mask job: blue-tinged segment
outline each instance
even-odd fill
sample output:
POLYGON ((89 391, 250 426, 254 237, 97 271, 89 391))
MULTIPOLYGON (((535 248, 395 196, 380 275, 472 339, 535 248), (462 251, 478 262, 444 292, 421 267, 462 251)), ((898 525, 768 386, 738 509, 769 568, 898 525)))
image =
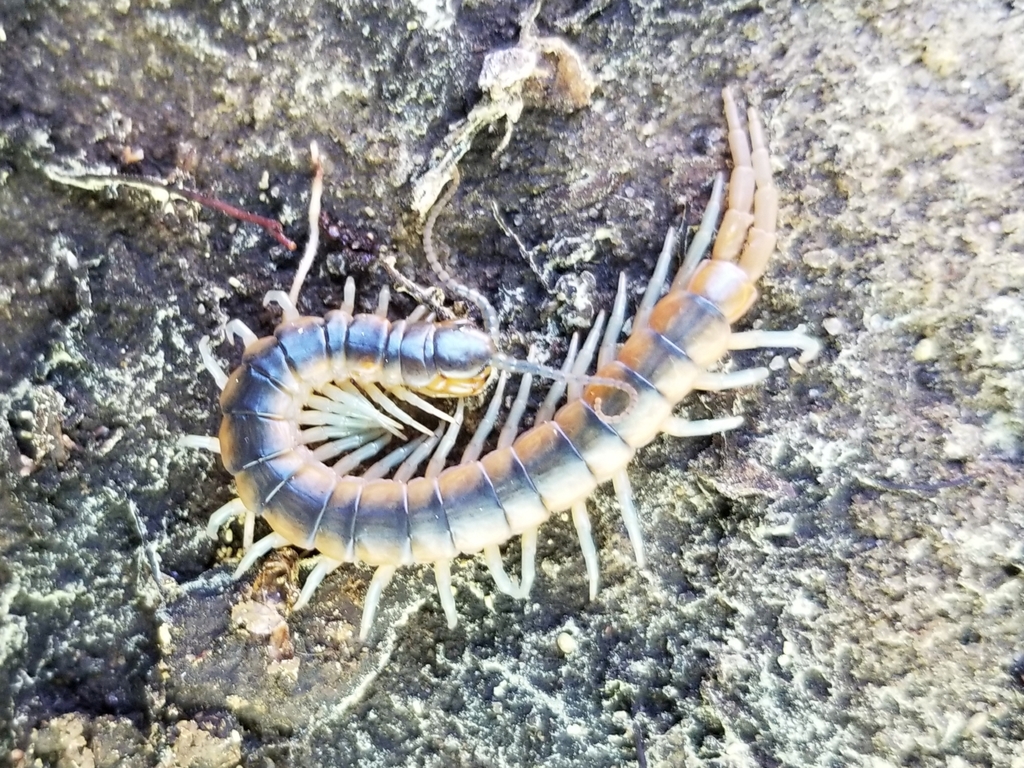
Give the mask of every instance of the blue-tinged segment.
POLYGON ((648 324, 684 353, 699 366, 707 367, 722 357, 727 350, 731 329, 726 319, 713 303, 702 297, 683 291, 673 291, 661 299, 652 311, 648 324))
POLYGON ((602 420, 584 400, 576 400, 562 407, 554 418, 562 432, 585 462, 598 483, 609 480, 617 471, 626 466, 635 452, 619 435, 612 426, 602 420))
POLYGON ((282 534, 292 545, 304 548, 313 548, 319 523, 339 479, 336 473, 307 454, 306 460, 301 468, 289 478, 264 506, 263 515, 275 532, 282 534))
POLYGON ((293 412, 295 400, 292 395, 275 381, 247 364, 241 364, 229 377, 220 397, 220 405, 223 413, 249 413, 281 418, 289 416, 293 412))
POLYGON ((465 553, 478 552, 488 545, 502 543, 512 536, 504 510, 487 475, 478 461, 445 469, 438 478, 438 485, 454 543, 459 551, 465 553))
POLYGON ((293 394, 298 395, 302 393, 303 387, 296 378, 276 337, 268 337, 261 338, 247 346, 242 359, 242 363, 249 366, 273 381, 283 389, 293 394))
POLYGON ((597 383, 586 386, 582 397, 594 411, 612 418, 605 418, 622 440, 635 449, 647 444, 657 435, 665 418, 670 415, 675 403, 667 400, 653 384, 617 360, 599 370, 600 377, 621 381, 627 387, 619 387, 597 383))
POLYGON ((536 528, 548 519, 550 513, 543 503, 541 497, 511 446, 507 446, 489 453, 482 458, 480 463, 491 482, 496 496, 503 509, 510 528, 511 536, 519 535, 528 530, 536 528))
POLYGON ((410 535, 407 509, 406 484, 382 479, 366 481, 358 502, 355 526, 355 555, 358 560, 369 565, 394 565, 412 563, 410 535))
POLYGON ((454 543, 436 480, 432 478, 415 478, 408 483, 407 498, 410 536, 413 557, 416 562, 430 563, 455 557, 459 552, 454 543))
POLYGON ((236 489, 246 508, 260 514, 288 480, 307 463, 307 458, 295 451, 290 451, 248 466, 239 471, 235 476, 236 489))
POLYGON ((597 482, 585 462, 555 422, 549 421, 536 426, 519 436, 511 446, 534 487, 540 495, 546 508, 552 512, 566 509, 575 501, 586 498, 597 486, 597 482))
POLYGON ((294 448, 296 443, 296 431, 292 422, 249 413, 225 413, 222 419, 219 434, 222 461, 229 472, 236 475, 247 466, 251 464, 294 448))
POLYGON ((328 501, 316 533, 314 544, 316 549, 328 557, 340 562, 353 562, 355 558, 354 546, 356 511, 361 493, 366 482, 359 478, 346 477, 339 479, 328 501))
POLYGON ((674 402, 679 402, 691 391, 695 380, 704 370, 690 359, 686 353, 650 327, 643 327, 634 332, 617 354, 617 360, 654 385, 665 398, 674 402))
POLYGON ((309 382, 316 379, 317 375, 314 371, 322 371, 327 361, 327 350, 323 319, 318 317, 300 317, 293 320, 284 322, 277 326, 274 333, 289 364, 299 379, 309 382))

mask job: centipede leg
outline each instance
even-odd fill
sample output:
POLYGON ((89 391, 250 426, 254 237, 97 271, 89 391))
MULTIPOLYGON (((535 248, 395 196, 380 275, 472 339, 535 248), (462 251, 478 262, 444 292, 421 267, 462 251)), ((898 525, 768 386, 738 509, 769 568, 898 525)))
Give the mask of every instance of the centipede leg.
POLYGON ((265 296, 263 302, 264 307, 270 306, 271 304, 276 305, 282 310, 282 321, 291 321, 297 319, 300 315, 294 303, 287 293, 281 290, 270 290, 265 296))
POLYGON ((515 597, 521 596, 521 588, 504 572, 503 563, 498 545, 488 545, 483 550, 486 564, 498 590, 505 594, 515 597))
POLYGON ((251 510, 247 509, 245 513, 243 527, 243 551, 248 552, 253 546, 255 527, 255 513, 251 510))
POLYGON ((625 319, 627 281, 625 272, 619 274, 616 294, 608 323, 598 352, 597 365, 598 369, 602 368, 613 360, 616 354, 618 346, 617 342, 622 330, 625 319))
POLYGON ((235 498, 222 506, 212 513, 207 524, 206 532, 209 538, 216 539, 218 536, 220 528, 233 519, 247 513, 247 509, 240 498, 235 498))
POLYGON ((397 398, 442 421, 448 422, 452 422, 452 416, 437 408, 421 397, 413 392, 401 386, 391 387, 387 390, 397 398))
POLYGON ((533 383, 533 375, 525 374, 521 379, 517 393, 498 438, 497 447, 502 448, 512 443, 519 430, 519 425, 527 404, 533 383))
POLYGON ((304 281, 312 265, 318 249, 320 227, 319 222, 323 189, 323 162, 316 142, 311 142, 310 147, 311 161, 314 167, 314 177, 311 185, 310 200, 308 210, 308 221, 309 231, 307 244, 297 270, 288 296, 293 309, 297 301, 304 281))
POLYGON ((340 476, 344 476, 349 474, 362 463, 375 455, 391 441, 391 435, 384 435, 354 451, 338 461, 332 467, 333 471, 340 476))
POLYGON ((665 434, 676 437, 698 437, 712 435, 738 428, 743 425, 743 418, 738 416, 715 419, 699 420, 690 421, 679 417, 671 417, 662 424, 661 431, 665 434))
POLYGON ((209 373, 217 385, 219 389, 223 390, 228 380, 228 376, 213 355, 209 336, 203 336, 198 345, 202 362, 209 373))
POLYGON ((536 558, 539 528, 534 528, 523 532, 521 539, 521 574, 520 589, 521 597, 526 598, 529 594, 535 579, 536 567, 536 558))
POLYGON ((571 402, 581 397, 584 386, 582 380, 594 358, 598 343, 603 330, 606 316, 603 309, 598 315, 594 324, 588 334, 572 367, 570 374, 571 379, 568 388, 567 400, 571 402))
MULTIPOLYGON (((551 420, 554 414, 556 406, 564 393, 567 385, 564 381, 555 381, 551 385, 545 399, 535 415, 535 423, 540 423, 551 420)), ((579 344, 579 332, 573 332, 566 356, 560 371, 565 374, 571 371, 577 357, 579 344)), ((511 443, 514 436, 513 434, 504 445, 499 438, 498 448, 511 443)), ((503 430, 501 438, 505 437, 505 430, 503 430)))
POLYGON ((488 437, 494 428, 497 418, 508 376, 507 372, 502 371, 489 402, 488 407, 470 441, 465 448, 459 463, 464 464, 478 460, 488 437))
POLYGON ((214 453, 219 454, 221 450, 219 438, 211 436, 199 435, 184 435, 177 439, 177 445, 181 447, 194 449, 205 450, 214 453))
POLYGON ((394 481, 404 483, 410 480, 423 462, 431 455, 443 435, 445 425, 441 425, 436 429, 431 438, 424 441, 397 469, 393 477, 394 481))
POLYGON ((237 580, 261 557, 265 555, 273 549, 291 545, 288 539, 282 535, 277 533, 271 533, 254 543, 246 552, 233 573, 232 578, 237 580))
POLYGON ((644 549, 642 531, 638 514, 636 510, 631 484, 625 469, 621 469, 612 478, 616 498, 619 504, 624 524, 634 552, 638 567, 643 568, 647 564, 644 549))
POLYGON ((374 314, 379 317, 386 317, 391 298, 390 289, 387 285, 383 285, 379 291, 378 300, 378 304, 374 314))
POLYGON ((322 581, 343 563, 322 555, 317 560, 316 564, 307 577, 297 600, 292 607, 292 611, 298 611, 305 607, 322 581))
POLYGON ((237 338, 242 341, 243 347, 246 347, 258 340, 258 336, 239 319, 233 319, 225 325, 225 334, 229 343, 233 343, 237 338))
POLYGON ((700 391, 717 392, 757 385, 767 379, 769 375, 768 368, 758 367, 727 373, 702 372, 694 381, 693 388, 700 391))
POLYGON ((596 599, 599 585, 599 563, 597 550, 592 537, 592 528, 585 501, 579 501, 572 505, 572 518, 580 543, 589 581, 589 593, 591 601, 596 599))
POLYGON ((660 297, 664 288, 670 264, 678 244, 679 238, 679 231, 678 227, 671 227, 667 234, 661 251, 640 303, 635 314, 633 328, 640 328, 645 327, 654 306, 660 297))
POLYGON ((450 423, 429 462, 424 474, 425 478, 436 478, 442 471, 460 430, 464 419, 464 399, 459 399, 457 405, 454 420, 450 423))
POLYGON ((710 198, 707 204, 698 229, 691 240, 683 260, 672 283, 671 290, 682 290, 689 282, 697 267, 706 255, 711 244, 720 215, 725 193, 725 177, 724 173, 717 173, 715 177, 710 198))
POLYGON ((368 468, 361 476, 366 480, 384 478, 393 469, 401 464, 427 440, 425 436, 421 436, 391 451, 368 468))
POLYGON ((351 316, 354 312, 356 286, 353 278, 350 275, 346 280, 343 290, 343 302, 340 309, 346 314, 351 316))
POLYGON ((448 628, 453 629, 457 623, 457 613, 452 586, 449 560, 440 560, 434 563, 435 580, 440 601, 446 617, 448 628))
POLYGON ((799 359, 801 363, 806 363, 814 359, 819 353, 821 349, 821 342, 816 338, 798 331, 769 331, 754 330, 734 333, 729 337, 729 350, 740 350, 762 348, 791 348, 800 350, 801 354, 799 359))
POLYGON ((383 591, 391 580, 397 570, 397 566, 392 565, 382 566, 375 570, 366 594, 360 626, 359 641, 365 641, 369 634, 380 600, 383 591))
POLYGON ((422 424, 414 419, 399 408, 374 384, 369 382, 361 383, 362 388, 370 398, 388 414, 398 420, 414 428, 428 436, 432 434, 432 431, 422 424))

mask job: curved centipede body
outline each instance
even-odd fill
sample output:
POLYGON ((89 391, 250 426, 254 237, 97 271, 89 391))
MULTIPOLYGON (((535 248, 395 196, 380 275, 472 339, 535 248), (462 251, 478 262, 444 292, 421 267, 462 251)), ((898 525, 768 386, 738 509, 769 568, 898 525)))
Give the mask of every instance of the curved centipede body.
MULTIPOLYGON (((360 637, 366 638, 382 591, 399 566, 433 565, 440 599, 450 626, 457 622, 449 566, 455 557, 483 552, 499 590, 524 597, 532 585, 538 529, 555 513, 570 509, 583 549, 593 597, 598 583, 597 553, 590 539, 585 500, 602 484, 612 480, 639 565, 644 565, 641 531, 625 469, 637 451, 663 433, 675 436, 710 434, 739 426, 739 417, 693 422, 672 415, 676 405, 695 389, 714 390, 753 384, 768 376, 765 368, 721 374, 707 371, 730 350, 772 346, 798 347, 809 360, 817 351, 817 341, 799 333, 733 332, 730 327, 748 311, 758 294, 755 285, 774 249, 778 200, 759 117, 749 110, 749 140, 732 95, 724 92, 733 165, 728 204, 710 259, 704 258, 718 217, 723 187, 720 176, 701 225, 667 293, 660 297, 678 234, 671 230, 626 342, 617 344, 626 311, 624 277, 600 347, 596 376, 585 375, 601 336, 600 319, 577 356, 570 353, 560 380, 569 384, 568 403, 550 413, 563 388, 556 384, 531 428, 516 434, 531 379, 528 372, 494 449, 482 456, 482 446, 495 421, 507 374, 502 374, 488 411, 458 464, 444 466, 463 417, 465 396, 479 392, 499 357, 481 332, 458 323, 438 324, 420 317, 389 323, 384 299, 375 316, 352 313, 352 282, 346 285, 345 305, 322 318, 301 316, 293 306, 298 294, 267 296, 285 307, 284 319, 272 336, 259 338, 239 324, 227 328, 247 342, 241 363, 229 376, 220 371, 204 348, 204 359, 222 387, 220 439, 192 438, 192 444, 219 450, 226 468, 234 476, 238 496, 211 516, 211 533, 236 515, 245 515, 248 546, 254 517, 263 517, 273 532, 249 547, 238 573, 274 547, 291 546, 319 550, 320 560, 308 577, 296 608, 306 603, 319 582, 341 563, 361 563, 377 567, 365 601, 360 637), (516 536, 522 536, 522 572, 518 584, 502 570, 499 546, 516 536), (407 425, 421 432, 358 475, 352 473, 407 425), (380 387, 408 406, 435 414, 441 423, 432 431, 397 409, 380 387), (454 416, 437 410, 421 397, 456 397, 454 416)), ((319 215, 317 195, 309 219, 319 215)))

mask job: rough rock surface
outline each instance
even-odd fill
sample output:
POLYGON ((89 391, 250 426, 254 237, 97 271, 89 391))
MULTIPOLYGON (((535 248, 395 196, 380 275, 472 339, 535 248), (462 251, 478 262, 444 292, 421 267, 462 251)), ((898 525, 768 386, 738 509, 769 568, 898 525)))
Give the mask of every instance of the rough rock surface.
MULTIPOLYGON (((780 245, 751 323, 770 329, 805 324, 828 342, 821 358, 800 372, 769 351, 737 355, 735 365, 774 364, 765 387, 692 399, 692 415, 747 413, 748 425, 722 439, 657 441, 631 468, 649 548, 649 568, 638 572, 608 493, 592 501, 604 588, 591 604, 571 523, 556 519, 543 529, 540 577, 526 606, 496 594, 480 562, 466 560, 456 571, 460 624, 448 631, 427 574, 406 572, 390 586, 371 646, 352 640, 368 571, 345 568, 327 580, 312 609, 282 621, 281 597, 292 585, 296 562, 283 555, 237 584, 228 580, 235 548, 202 535, 207 515, 230 497, 227 475, 211 457, 176 447, 176 436, 216 429, 216 393, 195 352, 198 339, 232 316, 268 333, 275 319, 259 297, 289 283, 297 260, 259 230, 182 204, 165 211, 139 193, 83 193, 46 180, 45 163, 163 175, 178 168, 195 187, 283 220, 291 237, 304 242, 310 139, 327 152, 327 207, 353 228, 373 230, 407 273, 426 283, 408 191, 448 128, 480 98, 475 81, 486 52, 515 43, 522 6, 503 2, 136 1, 63 3, 23 0, 0 8, 0 752, 14 765, 102 766, 361 765, 811 765, 1024 766, 1024 472, 1024 221, 1022 187, 1024 9, 1017 2, 631 2, 547 2, 537 22, 541 33, 562 36, 589 61, 599 83, 591 107, 572 113, 528 108, 501 157, 490 158, 502 134, 481 135, 462 163, 463 188, 438 227, 458 274, 496 300, 510 341, 561 354, 569 331, 609 302, 618 270, 641 286, 680 197, 701 207, 711 175, 726 164, 719 91, 730 82, 765 115, 782 197, 780 245), (492 202, 535 255, 536 275, 492 217, 492 202)), ((303 295, 311 312, 335 302, 345 270, 359 276, 367 307, 383 276, 359 256, 322 258, 303 295)))

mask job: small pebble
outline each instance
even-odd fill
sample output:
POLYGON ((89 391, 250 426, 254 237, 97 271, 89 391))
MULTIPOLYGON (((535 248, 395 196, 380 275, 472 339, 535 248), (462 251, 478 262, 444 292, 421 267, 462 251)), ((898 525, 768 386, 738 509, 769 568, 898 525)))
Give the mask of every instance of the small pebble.
POLYGON ((926 337, 920 340, 916 345, 913 351, 913 357, 916 362, 926 362, 935 359, 938 355, 939 344, 934 339, 926 337))
POLYGON ((559 649, 563 655, 568 656, 572 655, 578 649, 578 644, 573 635, 568 632, 563 632, 558 635, 556 642, 559 649))
POLYGON ((823 321, 822 326, 827 333, 832 336, 838 336, 846 333, 846 324, 841 318, 835 317, 828 317, 823 321))

